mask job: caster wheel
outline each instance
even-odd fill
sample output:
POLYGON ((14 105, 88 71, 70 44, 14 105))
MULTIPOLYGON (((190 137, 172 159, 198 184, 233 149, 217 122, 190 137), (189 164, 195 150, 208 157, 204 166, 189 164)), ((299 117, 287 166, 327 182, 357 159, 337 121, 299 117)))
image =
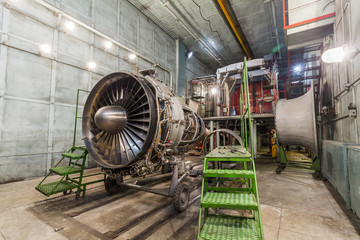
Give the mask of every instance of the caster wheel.
POLYGON ((72 193, 72 190, 66 190, 68 191, 63 191, 63 195, 67 195, 72 193))
MULTIPOLYGON (((108 194, 111 195, 119 192, 121 187, 117 184, 117 180, 113 178, 107 177, 106 178, 104 182, 105 189, 108 194)), ((122 183, 122 178, 121 181, 122 183)))
POLYGON ((164 174, 172 172, 172 168, 170 164, 171 163, 166 163, 163 165, 162 166, 161 170, 162 174, 164 174))
POLYGON ((317 180, 321 180, 322 178, 322 173, 319 171, 315 171, 313 174, 313 179, 317 180))
POLYGON ((190 197, 190 194, 188 186, 185 184, 181 184, 180 182, 176 188, 174 194, 172 203, 175 209, 179 212, 181 212, 185 211, 188 206, 190 197))

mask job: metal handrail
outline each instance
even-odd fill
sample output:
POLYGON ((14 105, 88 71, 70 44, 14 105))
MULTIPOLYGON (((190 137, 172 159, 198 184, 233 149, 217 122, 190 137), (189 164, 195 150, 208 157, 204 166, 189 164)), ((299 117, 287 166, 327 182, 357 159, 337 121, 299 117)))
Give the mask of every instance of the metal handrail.
POLYGON ((79 118, 83 118, 78 116, 78 112, 79 98, 80 92, 84 92, 89 93, 90 91, 85 90, 81 89, 77 89, 77 97, 76 104, 75 121, 74 127, 73 142, 72 147, 75 147, 76 135, 77 123, 77 119, 79 118))

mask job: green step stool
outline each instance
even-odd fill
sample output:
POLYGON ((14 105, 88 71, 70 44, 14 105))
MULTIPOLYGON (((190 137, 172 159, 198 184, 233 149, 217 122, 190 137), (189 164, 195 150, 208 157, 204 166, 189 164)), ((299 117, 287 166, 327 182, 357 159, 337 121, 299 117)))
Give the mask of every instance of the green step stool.
MULTIPOLYGON (((55 166, 49 169, 49 172, 43 179, 35 188, 37 190, 41 193, 48 197, 54 194, 61 193, 61 191, 64 195, 73 190, 76 189, 76 198, 77 200, 80 196, 81 191, 85 197, 86 185, 94 183, 104 181, 103 179, 85 183, 83 183, 83 178, 87 176, 84 176, 85 165, 88 152, 85 146, 74 146, 66 153, 61 154, 62 158, 59 160, 55 166), (47 182, 45 181, 50 174, 55 174, 61 176, 60 180, 53 182, 47 182), (66 162, 65 166, 59 166, 61 162, 66 162), (79 174, 79 176, 70 176, 74 174, 79 174)), ((97 175, 103 173, 99 173, 95 174, 89 175, 88 176, 92 176, 97 175)))
POLYGON ((259 201, 256 178, 254 161, 249 152, 242 146, 233 146, 229 147, 220 147, 215 149, 205 156, 204 162, 202 186, 198 232, 198 239, 204 240, 227 239, 231 240, 238 239, 264 239, 262 226, 260 205, 259 201), (238 216, 219 214, 209 214, 209 209, 219 210, 224 209, 232 209, 244 212, 238 216), (226 168, 232 163, 237 163, 237 168, 243 169, 230 169, 226 168), (234 187, 224 186, 226 182, 239 185, 234 187), (216 179, 209 187, 209 178, 216 179), (213 163, 214 168, 210 168, 209 163, 213 163), (204 217, 202 217, 202 209, 204 209, 204 217), (249 216, 242 216, 247 214, 249 216))

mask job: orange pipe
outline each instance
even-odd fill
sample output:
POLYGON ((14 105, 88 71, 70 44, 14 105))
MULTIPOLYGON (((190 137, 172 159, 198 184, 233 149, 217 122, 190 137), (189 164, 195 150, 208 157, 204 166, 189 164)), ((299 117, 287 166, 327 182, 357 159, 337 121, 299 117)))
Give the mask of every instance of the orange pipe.
POLYGON ((327 14, 319 17, 314 18, 300 22, 290 25, 284 26, 284 29, 287 29, 295 27, 306 24, 320 20, 332 17, 336 15, 335 11, 334 13, 327 14))

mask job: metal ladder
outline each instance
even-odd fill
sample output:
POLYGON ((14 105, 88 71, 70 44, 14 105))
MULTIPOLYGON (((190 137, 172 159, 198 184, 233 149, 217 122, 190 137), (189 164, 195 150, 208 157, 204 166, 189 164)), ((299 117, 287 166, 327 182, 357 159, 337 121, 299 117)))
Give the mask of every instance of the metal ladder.
POLYGON ((49 173, 43 178, 43 180, 34 188, 43 194, 48 197, 51 195, 58 193, 63 192, 64 195, 73 190, 73 189, 77 189, 76 194, 77 199, 82 191, 85 196, 86 185, 82 183, 86 160, 88 152, 86 148, 81 146, 73 146, 67 153, 63 153, 61 158, 54 167, 49 169, 49 173), (47 177, 53 173, 63 177, 59 180, 54 182, 44 183, 47 177), (66 161, 67 159, 68 161, 67 165, 59 166, 62 162, 66 161), (79 173, 79 176, 71 177, 71 175, 79 173), (75 154, 75 151, 80 152, 75 154))
POLYGON ((233 146, 229 147, 220 147, 215 149, 207 155, 204 160, 201 200, 201 206, 199 215, 198 238, 202 240, 213 239, 263 239, 263 235, 260 206, 258 192, 254 161, 249 152, 243 146, 233 146), (223 209, 233 209, 236 216, 221 213, 223 209), (239 167, 235 169, 227 167, 235 162, 239 167), (214 169, 208 167, 211 162, 217 167, 214 169), (210 177, 214 180, 213 184, 209 185, 210 177), (204 209, 204 217, 202 221, 202 209, 204 209), (214 209, 211 215, 209 209, 214 209))
POLYGON ((198 239, 204 240, 223 239, 264 239, 258 190, 253 152, 253 145, 248 80, 246 58, 244 58, 243 77, 244 84, 241 87, 240 104, 241 122, 241 135, 245 146, 218 147, 205 156, 204 162, 198 230, 198 239), (248 119, 249 131, 247 126, 246 115, 248 119), (209 168, 209 163, 212 163, 213 168, 209 168), (237 213, 229 215, 230 208, 232 213, 237 213), (204 216, 201 215, 204 208, 204 216), (235 163, 236 168, 232 167, 235 163), (212 185, 208 183, 212 181, 212 185))
POLYGON ((85 166, 88 152, 85 146, 75 146, 76 139, 77 121, 83 117, 78 116, 78 112, 79 98, 80 92, 90 92, 86 90, 77 89, 77 96, 75 116, 74 132, 73 137, 73 142, 72 146, 67 153, 61 154, 62 158, 58 161, 54 167, 49 169, 49 172, 35 188, 37 190, 43 194, 48 197, 54 194, 61 193, 61 191, 65 195, 72 191, 73 189, 77 189, 76 194, 76 199, 79 199, 81 193, 83 193, 83 197, 85 196, 86 190, 87 185, 104 181, 104 178, 84 183, 83 180, 86 177, 90 177, 103 174, 102 172, 94 173, 95 174, 84 175, 85 166), (62 176, 60 180, 53 182, 44 183, 47 178, 51 174, 56 174, 62 176), (73 177, 74 174, 78 174, 78 176, 73 177), (67 159, 68 163, 65 163, 67 159))

